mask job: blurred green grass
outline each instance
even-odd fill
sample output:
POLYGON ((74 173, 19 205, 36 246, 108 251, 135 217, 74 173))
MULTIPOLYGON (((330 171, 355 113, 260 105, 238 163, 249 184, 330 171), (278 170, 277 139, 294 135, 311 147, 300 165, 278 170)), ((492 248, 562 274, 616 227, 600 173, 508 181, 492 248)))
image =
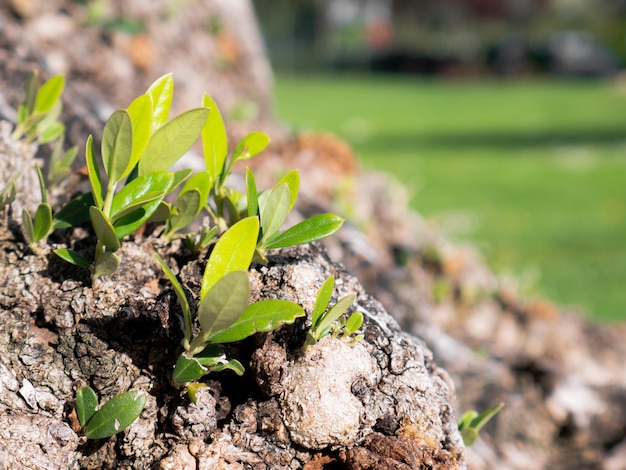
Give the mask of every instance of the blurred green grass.
POLYGON ((299 129, 331 130, 351 142, 365 167, 387 170, 409 186, 412 206, 440 226, 454 239, 474 241, 495 271, 531 280, 528 294, 544 295, 559 303, 582 309, 600 321, 626 320, 626 91, 613 81, 516 81, 448 82, 411 78, 340 76, 277 76, 276 101, 278 117, 299 129))

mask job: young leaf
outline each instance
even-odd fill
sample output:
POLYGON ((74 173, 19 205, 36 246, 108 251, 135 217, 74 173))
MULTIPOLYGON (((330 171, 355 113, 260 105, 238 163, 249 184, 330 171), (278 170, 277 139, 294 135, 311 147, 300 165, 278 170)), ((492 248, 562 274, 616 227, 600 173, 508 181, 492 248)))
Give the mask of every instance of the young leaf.
POLYGON ((319 291, 316 299, 312 313, 312 324, 311 329, 316 329, 323 314, 326 310, 330 301, 334 287, 334 282, 335 280, 333 276, 331 276, 324 282, 319 291))
POLYGON ((246 176, 245 174, 246 182, 247 210, 248 216, 253 217, 258 216, 258 196, 255 179, 252 171, 248 168, 246 168, 246 176))
POLYGON ((13 176, 2 190, 0 193, 0 211, 11 204, 15 200, 17 193, 17 188, 16 181, 19 176, 19 173, 13 176))
POLYGON ((278 232, 284 223, 287 217, 289 209, 290 193, 289 187, 286 183, 282 183, 273 189, 268 198, 265 204, 261 209, 261 227, 262 233, 261 244, 271 236, 278 232))
POLYGON ((362 326, 363 320, 363 315, 359 312, 354 312, 348 319, 344 328, 344 333, 348 336, 352 334, 358 330, 362 326))
POLYGON ((174 367, 172 378, 176 384, 182 384, 200 379, 200 378, 208 373, 208 368, 200 364, 200 362, 194 357, 189 358, 182 354, 178 359, 174 367))
POLYGON ((290 228, 281 234, 271 237, 265 243, 265 249, 281 248, 308 243, 324 238, 333 234, 340 228, 345 220, 336 214, 319 214, 303 221, 290 228))
POLYGON ((94 201, 98 208, 103 208, 103 200, 102 181, 99 168, 95 156, 93 145, 93 138, 90 134, 86 143, 86 164, 94 201))
POLYGON ((118 183, 126 173, 127 175, 131 168, 130 163, 132 148, 132 125, 130 117, 126 110, 118 110, 113 113, 106 123, 103 132, 101 151, 102 159, 105 171, 109 179, 109 185, 113 182, 118 183))
POLYGON ((94 265, 94 269, 92 277, 93 280, 97 279, 102 276, 106 276, 116 271, 120 264, 120 259, 114 252, 106 251, 95 258, 94 265))
POLYGON ((211 177, 209 173, 205 171, 200 171, 191 177, 185 184, 181 190, 181 195, 188 191, 195 189, 199 191, 200 195, 200 199, 204 205, 208 198, 209 194, 214 182, 211 177))
POLYGON ((196 108, 183 113, 162 126, 151 137, 139 162, 139 175, 144 175, 153 171, 166 170, 171 166, 189 150, 198 137, 207 119, 209 112, 207 108, 196 108))
POLYGON ((168 234, 172 234, 183 228, 193 221, 202 208, 202 201, 200 191, 196 189, 193 189, 182 194, 178 197, 173 206, 173 211, 169 221, 170 226, 169 229, 168 234))
POLYGON ((252 132, 239 141, 233 153, 235 161, 243 159, 249 159, 255 156, 264 150, 268 146, 270 139, 267 134, 260 132, 252 132))
POLYGON ((193 173, 193 169, 185 169, 174 172, 174 177, 171 185, 169 189, 168 193, 172 191, 177 187, 183 182, 188 179, 191 174, 193 173))
POLYGON ((170 218, 171 214, 171 205, 165 201, 161 201, 155 211, 151 215, 147 222, 152 223, 161 223, 165 222, 170 218))
POLYGON ((318 340, 326 334, 332 323, 345 313, 352 304, 356 298, 355 294, 349 294, 341 299, 327 312, 322 316, 315 329, 315 332, 312 331, 313 336, 318 340))
POLYGON ((47 113, 59 99, 63 90, 65 82, 65 78, 61 75, 57 75, 52 77, 41 86, 38 91, 33 111, 37 113, 47 113))
POLYGON ((47 203, 41 203, 38 207, 35 214, 34 223, 34 239, 36 243, 46 238, 50 232, 52 228, 52 211, 51 206, 47 203))
POLYGON ((127 169, 121 176, 123 179, 136 166, 144 151, 150 138, 152 130, 151 127, 153 123, 150 117, 152 114, 152 99, 149 95, 145 94, 136 98, 128 107, 128 112, 132 125, 132 147, 130 160, 127 169))
POLYGON ((169 73, 157 79, 148 89, 146 94, 150 96, 152 101, 152 109, 151 118, 152 126, 151 133, 153 133, 160 127, 167 122, 169 116, 173 94, 174 86, 173 74, 169 73))
POLYGON ((272 300, 259 301, 247 306, 244 312, 231 326, 224 330, 209 336, 208 342, 219 344, 239 341, 258 332, 264 332, 271 331, 278 328, 284 324, 292 324, 295 319, 304 315, 304 311, 301 306, 286 300, 272 300))
POLYGON ((149 220, 157 209, 161 206, 162 198, 160 197, 117 219, 114 224, 115 233, 120 239, 130 234, 135 232, 145 223, 149 220))
POLYGON ((146 204, 164 196, 169 189, 173 178, 173 174, 166 171, 155 171, 146 175, 140 176, 124 186, 113 198, 110 211, 110 216, 112 223, 121 217, 146 204))
POLYGON ((486 410, 479 415, 476 411, 472 410, 465 413, 459 423, 459 431, 460 431, 465 445, 470 446, 474 444, 478 438, 479 433, 483 426, 496 414, 504 407, 503 402, 486 410))
POLYGON ((22 211, 22 223, 24 230, 24 234, 23 232, 24 237, 29 245, 36 243, 32 218, 28 210, 24 209, 22 211))
POLYGON ((214 181, 218 179, 222 174, 226 157, 228 152, 228 144, 226 130, 221 114, 217 105, 213 99, 205 93, 202 102, 203 107, 209 108, 209 116, 202 130, 202 134, 203 151, 206 168, 214 181))
POLYGON ((84 428, 85 426, 95 413, 98 405, 98 399, 93 389, 92 390, 88 385, 78 390, 76 394, 76 407, 77 415, 80 425, 84 428))
POLYGON ((47 197, 45 184, 42 172, 40 167, 37 163, 35 166, 39 184, 42 202, 47 204, 47 197))
POLYGON ((37 127, 37 130, 39 134, 39 144, 45 144, 53 141, 60 137, 65 131, 65 126, 59 122, 46 123, 44 119, 37 127))
POLYGON ((116 396, 108 401, 97 411, 83 428, 86 436, 90 439, 99 439, 108 437, 123 431, 139 417, 145 406, 146 398, 143 393, 135 391, 129 391, 116 396))
MULTIPOLYGON (((35 109, 35 104, 37 97, 37 92, 39 88, 39 76, 37 71, 33 69, 28 75, 26 80, 25 89, 25 99, 23 103, 24 107, 24 117, 25 117, 33 113, 35 109)), ((18 119, 18 123, 21 123, 23 120, 18 119)))
POLYGON ((221 236, 213 249, 206 266, 202 281, 201 287, 200 300, 202 301, 209 290, 215 283, 229 273, 235 271, 247 271, 250 265, 255 249, 259 231, 259 222, 257 217, 249 217, 241 220, 232 226, 221 236))
POLYGON ((94 206, 93 193, 83 193, 69 202, 58 212, 54 215, 54 229, 61 229, 73 227, 80 225, 90 219, 89 212, 89 207, 94 206))
POLYGON ((234 359, 230 359, 219 363, 214 366, 210 371, 219 372, 228 369, 233 371, 239 376, 243 376, 245 370, 242 364, 238 360, 234 359))
POLYGON ((285 182, 289 187, 290 193, 289 212, 292 210, 297 200, 299 190, 300 182, 299 174, 297 170, 292 170, 287 173, 280 179, 276 185, 277 186, 285 182))
POLYGON ((62 259, 68 262, 77 266, 89 269, 91 268, 91 263, 85 258, 81 255, 75 251, 64 248, 59 249, 55 249, 54 253, 62 259))
POLYGON ((244 312, 248 304, 250 293, 250 287, 248 277, 246 271, 235 271, 227 274, 212 287, 201 302, 198 309, 198 319, 201 326, 201 336, 204 342, 213 333, 217 333, 225 330, 233 324, 244 312))
POLYGON ((117 250, 120 246, 120 242, 111 223, 102 210, 94 206, 89 208, 89 213, 92 224, 98 240, 105 246, 111 250, 117 250))

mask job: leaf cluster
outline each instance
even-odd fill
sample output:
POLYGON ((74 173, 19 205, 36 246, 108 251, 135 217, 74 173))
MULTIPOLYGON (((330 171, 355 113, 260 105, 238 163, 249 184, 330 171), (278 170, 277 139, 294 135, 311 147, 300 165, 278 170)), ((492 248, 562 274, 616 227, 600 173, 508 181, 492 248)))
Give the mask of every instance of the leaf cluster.
POLYGON ((62 104, 60 98, 66 81, 62 75, 56 75, 40 85, 38 73, 34 71, 28 75, 25 86, 25 99, 19 107, 17 115, 17 125, 12 134, 13 141, 25 138, 28 143, 37 139, 40 145, 57 139, 65 132, 65 126, 57 120, 62 110, 62 104))
POLYGON ((295 319, 305 314, 301 306, 285 300, 265 300, 249 304, 250 288, 247 271, 252 261, 259 230, 258 218, 248 217, 236 223, 219 238, 207 262, 202 280, 198 308, 195 316, 200 327, 198 333, 194 335, 194 322, 188 300, 182 287, 173 273, 162 259, 155 254, 155 258, 172 284, 183 314, 184 332, 183 346, 184 350, 174 368, 173 379, 176 384, 183 384, 197 380, 209 372, 230 369, 239 375, 243 375, 243 367, 240 362, 234 359, 227 359, 220 344, 239 341, 260 331, 270 331, 283 325, 293 323, 295 319))
POLYGON ((76 407, 78 419, 85 435, 89 439, 102 439, 121 432, 136 420, 144 409, 146 398, 144 394, 136 391, 128 391, 116 396, 100 406, 95 391, 86 385, 76 392, 76 407))
POLYGON ((36 167, 40 189, 42 202, 38 205, 34 218, 26 208, 23 209, 22 214, 23 233, 25 238, 31 249, 35 250, 38 243, 46 238, 52 230, 53 226, 52 209, 47 200, 46 189, 42 172, 38 164, 36 167))
POLYGON ((458 425, 459 430, 466 446, 470 446, 474 444, 478 438, 480 431, 484 425, 504 407, 503 402, 486 410, 480 414, 474 410, 471 410, 464 413, 458 425))
POLYGON ((356 297, 355 294, 350 294, 343 297, 339 300, 330 308, 329 305, 334 287, 334 278, 332 276, 325 281, 317 295, 312 314, 312 323, 306 338, 305 348, 316 343, 322 338, 330 334, 334 337, 340 337, 351 344, 356 344, 363 339, 363 334, 355 335, 356 331, 362 326, 363 320, 363 315, 359 312, 352 313, 347 319, 344 315, 352 305, 356 297))

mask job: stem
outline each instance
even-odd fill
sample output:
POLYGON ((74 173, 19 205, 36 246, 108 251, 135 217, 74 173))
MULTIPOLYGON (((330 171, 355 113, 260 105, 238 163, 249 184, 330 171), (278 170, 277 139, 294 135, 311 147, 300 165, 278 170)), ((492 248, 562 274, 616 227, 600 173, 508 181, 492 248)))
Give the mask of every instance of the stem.
POLYGON ((110 181, 107 186, 106 197, 104 201, 102 210, 106 217, 110 219, 110 212, 115 191, 117 183, 110 181))

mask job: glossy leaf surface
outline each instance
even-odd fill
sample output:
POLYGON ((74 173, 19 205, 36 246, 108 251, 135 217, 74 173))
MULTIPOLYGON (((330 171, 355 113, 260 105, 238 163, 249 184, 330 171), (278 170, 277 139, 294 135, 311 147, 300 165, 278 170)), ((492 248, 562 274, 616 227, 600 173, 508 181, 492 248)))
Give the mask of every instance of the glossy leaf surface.
POLYGON ((333 234, 342 226, 344 219, 335 214, 319 214, 303 221, 297 224, 279 235, 272 237, 266 241, 265 245, 266 249, 281 248, 308 243, 322 239, 333 234))
POLYGON ((207 294, 201 302, 198 309, 198 319, 201 326, 201 337, 207 338, 216 333, 223 331, 231 326, 245 311, 249 301, 250 293, 250 288, 247 271, 235 271, 227 274, 222 278, 209 290, 207 294))
POLYGON ((89 134, 86 144, 86 164, 89 178, 92 190, 93 198, 97 207, 102 208, 103 204, 103 187, 99 167, 95 155, 93 144, 93 136, 89 134))
POLYGON ((89 209, 90 218, 95 232, 98 239, 102 244, 111 250, 117 250, 120 246, 120 242, 110 221, 100 209, 92 205, 89 209))
POLYGON ((261 208, 261 226, 262 234, 261 244, 271 236, 278 232, 284 223, 289 212, 290 192, 288 185, 283 183, 273 189, 266 202, 261 208))
POLYGON ((170 111, 174 88, 174 83, 173 74, 169 73, 162 76, 153 82, 147 91, 146 94, 151 97, 152 105, 152 132, 153 132, 167 122, 170 111))
POLYGON ((289 301, 283 300, 276 300, 271 299, 257 302, 247 306, 243 314, 229 327, 223 331, 215 334, 209 337, 209 341, 213 343, 228 343, 242 340, 258 332, 265 332, 274 330, 284 324, 289 324, 294 323, 295 319, 304 315, 304 311, 301 306, 289 301))
POLYGON ((90 439, 99 439, 108 437, 123 431, 139 417, 144 408, 146 400, 146 396, 142 393, 135 391, 129 391, 116 396, 107 402, 97 411, 83 428, 86 436, 90 439))
POLYGON ((70 263, 83 268, 90 269, 92 264, 85 258, 74 250, 63 248, 54 250, 54 253, 62 259, 70 263))
POLYGON ((94 390, 87 386, 85 386, 78 390, 76 394, 76 410, 78 419, 81 427, 85 427, 88 421, 92 418, 96 411, 98 404, 98 399, 94 390))
POLYGON ((200 299, 202 301, 209 290, 219 280, 229 273, 235 271, 247 271, 250 265, 255 249, 259 231, 259 222, 257 217, 249 217, 241 220, 228 229, 218 240, 210 256, 206 266, 202 281, 200 299))
POLYGON ((105 172, 109 180, 109 185, 113 182, 117 182, 129 171, 132 148, 132 126, 129 114, 126 110, 118 110, 113 113, 105 125, 103 132, 101 150, 101 154, 105 172))
POLYGON ((260 132, 252 132, 243 138, 237 145, 233 153, 235 160, 245 159, 249 159, 255 156, 264 150, 270 142, 270 138, 267 134, 260 132))
POLYGON ((203 152, 205 161, 206 169, 215 181, 220 176, 223 170, 225 161, 228 151, 228 143, 226 129, 221 114, 217 105, 213 99, 208 95, 204 93, 202 101, 202 106, 209 108, 209 116, 202 130, 202 136, 203 152))

